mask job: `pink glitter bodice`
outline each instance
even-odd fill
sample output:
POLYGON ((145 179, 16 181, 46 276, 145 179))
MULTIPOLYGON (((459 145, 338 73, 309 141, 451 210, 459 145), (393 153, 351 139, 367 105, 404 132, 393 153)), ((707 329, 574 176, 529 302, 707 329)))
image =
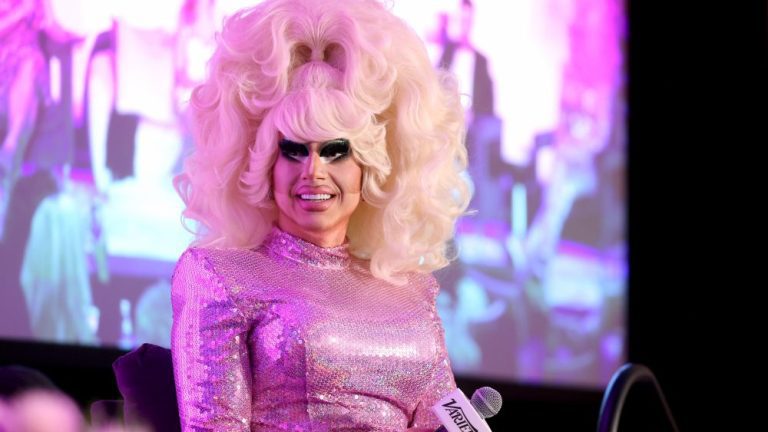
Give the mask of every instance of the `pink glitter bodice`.
POLYGON ((439 398, 456 388, 444 342, 443 329, 434 304, 438 286, 432 275, 410 273, 407 285, 396 286, 371 276, 367 262, 348 255, 347 246, 322 248, 275 229, 256 250, 191 248, 181 256, 173 277, 173 322, 172 349, 181 421, 183 431, 396 431, 413 430, 434 431, 440 424, 429 409, 439 398))

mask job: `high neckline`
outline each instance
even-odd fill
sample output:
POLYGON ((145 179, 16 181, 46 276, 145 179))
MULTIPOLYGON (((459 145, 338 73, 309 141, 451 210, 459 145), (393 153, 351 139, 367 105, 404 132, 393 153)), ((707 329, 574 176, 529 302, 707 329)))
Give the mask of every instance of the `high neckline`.
POLYGON ((265 239, 263 245, 270 251, 275 254, 290 260, 320 268, 327 269, 343 269, 348 268, 350 262, 350 258, 347 241, 338 246, 332 247, 322 247, 302 239, 286 232, 275 226, 265 239))

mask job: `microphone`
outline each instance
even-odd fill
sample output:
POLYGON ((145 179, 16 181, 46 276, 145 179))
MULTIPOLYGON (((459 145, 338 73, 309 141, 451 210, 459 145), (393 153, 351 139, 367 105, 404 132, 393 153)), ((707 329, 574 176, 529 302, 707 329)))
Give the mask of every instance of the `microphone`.
POLYGON ((435 432, 491 432, 490 428, 484 419, 496 415, 500 410, 502 403, 501 395, 493 388, 485 386, 478 389, 472 395, 471 401, 467 399, 463 392, 458 388, 444 396, 431 408, 443 425, 435 432))

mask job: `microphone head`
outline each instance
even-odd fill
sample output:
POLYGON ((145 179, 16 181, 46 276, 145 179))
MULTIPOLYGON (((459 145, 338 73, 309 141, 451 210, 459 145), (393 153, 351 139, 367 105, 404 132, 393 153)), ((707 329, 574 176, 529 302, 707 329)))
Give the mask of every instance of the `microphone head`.
POLYGON ((502 405, 502 399, 500 393, 491 387, 485 386, 476 390, 473 394, 470 401, 471 405, 474 407, 478 414, 484 418, 488 418, 498 414, 502 405))

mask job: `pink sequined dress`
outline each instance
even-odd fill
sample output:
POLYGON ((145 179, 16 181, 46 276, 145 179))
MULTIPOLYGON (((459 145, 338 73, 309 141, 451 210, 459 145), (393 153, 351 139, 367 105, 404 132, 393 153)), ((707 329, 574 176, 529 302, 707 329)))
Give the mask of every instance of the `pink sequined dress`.
POLYGON ((324 249, 275 228, 255 250, 191 248, 182 255, 174 273, 172 297, 174 316, 172 346, 177 392, 183 431, 433 431, 441 425, 429 408, 441 397, 456 388, 444 342, 444 332, 434 304, 439 285, 429 274, 411 274, 405 286, 396 286, 371 276, 367 262, 349 255, 347 245, 324 249))

